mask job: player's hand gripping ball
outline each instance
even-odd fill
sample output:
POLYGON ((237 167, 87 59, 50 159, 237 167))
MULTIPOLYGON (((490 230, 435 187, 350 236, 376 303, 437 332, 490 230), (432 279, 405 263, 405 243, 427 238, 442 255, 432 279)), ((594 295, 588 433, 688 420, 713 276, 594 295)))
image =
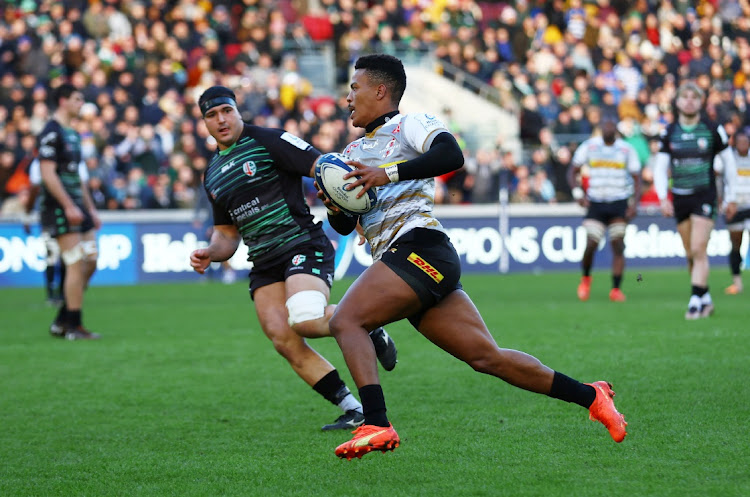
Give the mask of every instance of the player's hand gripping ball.
POLYGON ((345 187, 355 181, 356 177, 345 179, 343 178, 346 173, 357 169, 346 164, 347 158, 339 153, 327 153, 318 158, 315 168, 315 179, 319 188, 323 191, 324 195, 340 210, 351 215, 359 215, 370 211, 375 205, 377 201, 376 191, 372 188, 368 190, 358 199, 357 194, 364 188, 360 186, 348 191, 345 187))

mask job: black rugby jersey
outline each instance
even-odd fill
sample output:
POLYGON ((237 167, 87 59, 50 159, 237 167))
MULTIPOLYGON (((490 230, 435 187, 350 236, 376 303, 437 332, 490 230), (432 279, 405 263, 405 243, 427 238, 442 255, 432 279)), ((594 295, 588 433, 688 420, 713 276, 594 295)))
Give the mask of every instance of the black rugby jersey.
POLYGON ((248 249, 248 260, 256 263, 269 261, 312 239, 325 236, 321 223, 314 222, 304 196, 302 177, 308 176, 314 160, 322 153, 305 141, 283 130, 266 128, 245 124, 241 137, 233 146, 216 154, 212 159, 204 175, 204 186, 212 205, 215 225, 236 225, 248 249))
MULTIPOLYGON (((38 159, 43 160, 50 160, 56 162, 56 171, 65 190, 76 205, 83 206, 83 199, 81 181, 79 173, 79 164, 82 159, 81 148, 81 138, 77 131, 71 128, 65 127, 55 120, 51 120, 44 127, 38 138, 38 159)), ((47 210, 61 207, 56 198, 48 192, 44 184, 42 190, 41 210, 47 210)))
POLYGON ((672 180, 672 191, 677 194, 684 195, 704 190, 715 189, 715 176, 713 165, 715 156, 728 147, 728 136, 722 126, 713 124, 701 119, 693 129, 689 130, 684 129, 678 122, 672 123, 663 131, 661 136, 660 151, 670 155, 670 165, 672 180))

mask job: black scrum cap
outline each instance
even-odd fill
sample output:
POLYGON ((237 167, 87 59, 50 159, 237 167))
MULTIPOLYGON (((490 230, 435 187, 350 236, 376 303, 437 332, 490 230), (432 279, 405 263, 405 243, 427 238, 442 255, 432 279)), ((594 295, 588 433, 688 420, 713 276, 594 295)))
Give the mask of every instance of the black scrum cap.
POLYGON ((213 107, 224 104, 229 104, 236 107, 236 96, 232 90, 223 86, 214 86, 207 89, 200 97, 198 102, 203 116, 213 107))

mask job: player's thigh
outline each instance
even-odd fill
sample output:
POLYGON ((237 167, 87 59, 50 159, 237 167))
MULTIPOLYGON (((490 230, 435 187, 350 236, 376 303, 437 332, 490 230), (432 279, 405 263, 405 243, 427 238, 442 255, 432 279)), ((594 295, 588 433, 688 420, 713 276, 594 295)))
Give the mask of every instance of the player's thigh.
POLYGON ((286 299, 302 291, 316 291, 322 293, 326 298, 327 301, 330 297, 330 289, 326 281, 316 276, 309 274, 295 274, 288 277, 285 282, 286 299))
POLYGON ((691 252, 705 252, 712 231, 714 226, 714 221, 712 218, 695 215, 691 215, 691 222, 692 225, 690 238, 691 248, 691 252))
POLYGON ((691 255, 691 238, 692 224, 690 218, 687 218, 677 223, 677 230, 679 234, 685 250, 688 257, 692 256, 691 255))
POLYGON ((66 234, 57 235, 56 239, 59 246, 61 252, 65 252, 70 250, 74 248, 79 245, 82 239, 80 233, 66 233, 66 234))
POLYGON ((352 323, 370 329, 408 317, 417 313, 422 306, 419 296, 404 280, 385 264, 381 261, 377 261, 363 272, 348 289, 336 309, 332 322, 332 328, 336 322, 343 323, 352 323))
POLYGON ((462 290, 456 290, 448 295, 435 306, 425 312, 418 326, 418 331, 429 340, 442 349, 461 360, 468 361, 481 355, 486 354, 488 350, 497 348, 497 344, 487 328, 478 310, 467 294, 462 290))
POLYGON ((286 295, 285 284, 281 282, 265 285, 255 290, 254 295, 254 300, 256 312, 261 327, 268 338, 274 341, 291 338, 293 336, 301 340, 291 328, 288 323, 288 312, 285 304, 286 300, 286 295))
POLYGON ((598 202, 592 202, 589 206, 585 217, 582 222, 582 225, 586 231, 588 240, 598 243, 603 237, 606 231, 606 227, 608 220, 607 206, 606 203, 598 202))

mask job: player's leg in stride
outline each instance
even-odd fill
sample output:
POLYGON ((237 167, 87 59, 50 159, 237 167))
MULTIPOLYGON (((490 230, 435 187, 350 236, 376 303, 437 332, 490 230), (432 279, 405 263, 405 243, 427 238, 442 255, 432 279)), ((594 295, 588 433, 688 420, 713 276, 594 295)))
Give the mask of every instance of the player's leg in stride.
POLYGON ((592 421, 599 421, 607 428, 611 436, 615 442, 622 442, 626 435, 626 428, 627 424, 623 415, 619 413, 614 405, 613 398, 616 394, 612 389, 612 385, 605 381, 598 381, 587 385, 593 387, 596 391, 596 398, 589 408, 589 416, 592 421))
POLYGON ((614 302, 623 302, 627 299, 620 288, 625 265, 625 260, 624 253, 625 249, 624 238, 627 226, 624 219, 616 219, 608 227, 613 258, 612 263, 612 288, 609 295, 610 300, 614 302))
POLYGON ((742 225, 738 226, 728 226, 731 243, 731 250, 729 256, 729 264, 732 277, 732 284, 725 289, 725 293, 728 295, 736 295, 743 292, 743 285, 741 275, 742 256, 740 250, 744 231, 742 225))
POLYGON ((711 316, 714 311, 714 306, 708 285, 709 267, 709 262, 707 254, 707 247, 709 238, 714 225, 713 219, 701 215, 691 214, 688 218, 678 223, 677 228, 682 240, 687 256, 689 269, 691 274, 691 295, 685 315, 685 319, 694 320, 711 316))
POLYGON ((583 225, 587 233, 587 243, 581 263, 582 275, 581 280, 578 286, 577 293, 578 298, 582 301, 586 301, 589 299, 591 286, 591 277, 590 275, 594 260, 595 253, 598 247, 600 241, 604 235, 605 231, 605 225, 596 219, 591 218, 587 218, 583 220, 583 225))

